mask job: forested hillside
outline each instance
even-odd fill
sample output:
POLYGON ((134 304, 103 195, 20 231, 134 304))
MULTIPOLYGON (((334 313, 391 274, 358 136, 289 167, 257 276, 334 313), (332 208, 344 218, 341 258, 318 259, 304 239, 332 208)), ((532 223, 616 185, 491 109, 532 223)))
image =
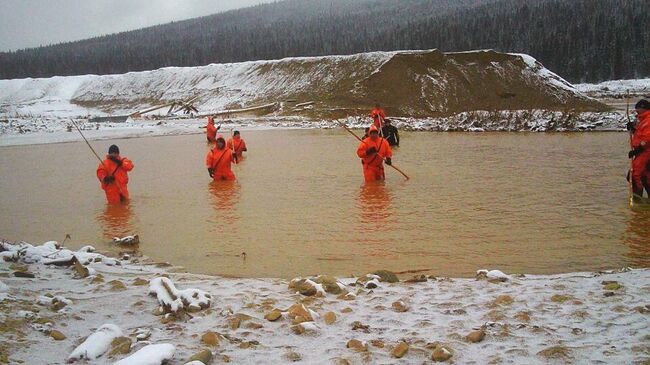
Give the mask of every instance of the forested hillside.
POLYGON ((444 51, 459 51, 490 48, 500 51, 527 53, 535 57, 547 67, 573 82, 590 82, 612 79, 650 76, 650 13, 647 0, 412 0, 408 1, 376 0, 287 0, 179 22, 75 42, 0 54, 0 78, 47 77, 55 75, 105 74, 154 69, 167 66, 186 66, 299 56, 342 54, 380 50, 439 48, 444 51))

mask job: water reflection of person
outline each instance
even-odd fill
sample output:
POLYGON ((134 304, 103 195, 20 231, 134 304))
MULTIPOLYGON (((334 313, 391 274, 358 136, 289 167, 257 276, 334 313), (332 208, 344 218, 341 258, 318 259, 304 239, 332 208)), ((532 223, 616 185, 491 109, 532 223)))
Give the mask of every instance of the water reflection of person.
POLYGON ((102 228, 104 238, 122 237, 134 234, 132 220, 132 210, 129 202, 128 201, 121 204, 108 204, 103 211, 98 216, 98 221, 102 228))
POLYGON ((361 187, 359 195, 359 207, 361 211, 361 224, 365 227, 371 227, 373 231, 385 231, 389 230, 390 226, 392 196, 386 187, 384 181, 372 181, 366 183, 361 187))
POLYGON ((213 180, 209 185, 209 191, 211 198, 211 205, 215 208, 217 223, 224 222, 222 223, 233 224, 240 218, 236 210, 236 206, 239 200, 239 192, 240 186, 237 181, 229 180, 213 180))
POLYGON ((633 267, 646 267, 650 266, 650 210, 631 211, 631 212, 623 238, 624 242, 629 246, 630 250, 627 256, 628 256, 633 267))

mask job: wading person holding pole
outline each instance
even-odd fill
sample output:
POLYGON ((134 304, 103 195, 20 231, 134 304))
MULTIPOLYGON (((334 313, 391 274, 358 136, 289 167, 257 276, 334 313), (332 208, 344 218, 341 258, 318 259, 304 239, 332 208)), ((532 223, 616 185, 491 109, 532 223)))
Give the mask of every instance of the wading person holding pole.
POLYGON ((237 158, 231 149, 226 148, 226 142, 222 135, 218 135, 216 139, 216 146, 207 153, 206 158, 206 166, 209 174, 215 181, 220 180, 235 180, 235 176, 231 168, 232 162, 236 162, 237 158))
POLYGON ((392 151, 387 141, 383 138, 379 136, 378 128, 373 124, 369 129, 368 138, 363 139, 358 146, 357 151, 357 156, 362 159, 364 177, 366 182, 384 180, 385 176, 383 163, 386 162, 386 164, 391 165, 392 151))
POLYGON ((243 152, 247 151, 246 143, 241 137, 239 130, 235 130, 232 137, 227 141, 227 148, 233 150, 239 160, 243 157, 243 152))
POLYGON ((377 103, 372 111, 371 110, 370 116, 373 120, 375 126, 380 132, 383 127, 383 122, 385 118, 385 113, 383 109, 381 107, 379 103, 377 103))
MULTIPOLYGON (((370 128, 366 128, 366 133, 363 138, 362 138, 357 135, 345 125, 341 126, 349 133, 356 138, 359 142, 363 143, 364 141, 369 140, 369 136, 368 136, 370 128)), ((389 164, 389 166, 402 175, 406 180, 410 180, 410 177, 400 169, 394 165, 393 166, 392 161, 389 164)), ((363 158, 364 157, 358 156, 362 158, 362 164, 364 163, 363 158)), ((358 149, 357 154, 359 154, 359 150, 358 149)))
POLYGON ((215 126, 214 118, 212 116, 208 116, 208 121, 206 127, 206 132, 207 142, 210 143, 214 143, 216 140, 216 136, 218 129, 219 131, 220 126, 215 126))
POLYGON ((631 174, 633 194, 642 198, 644 187, 650 197, 650 102, 646 99, 642 99, 634 106, 637 114, 638 123, 627 127, 631 129, 632 134, 631 141, 631 150, 627 156, 632 159, 632 169, 631 174))
POLYGON ((115 145, 110 145, 106 159, 101 161, 97 168, 96 174, 101 184, 101 188, 105 191, 106 197, 109 204, 115 204, 126 201, 130 198, 127 186, 129 181, 128 174, 134 167, 133 163, 128 158, 121 158, 119 148, 115 145))

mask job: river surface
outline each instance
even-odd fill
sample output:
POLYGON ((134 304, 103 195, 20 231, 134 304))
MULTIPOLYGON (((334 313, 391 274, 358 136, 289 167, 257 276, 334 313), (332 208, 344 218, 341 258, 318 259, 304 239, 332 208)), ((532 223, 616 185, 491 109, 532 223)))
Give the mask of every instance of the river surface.
POLYGON ((126 250, 111 244, 111 237, 138 233, 142 242, 136 249, 155 260, 172 262, 192 272, 247 277, 290 277, 315 274, 358 275, 376 269, 450 276, 472 276, 477 269, 484 268, 521 273, 553 273, 650 265, 650 213, 629 210, 625 177, 627 166, 627 133, 603 133, 537 134, 533 133, 402 133, 402 147, 395 151, 394 163, 412 177, 408 182, 392 169, 386 169, 386 184, 364 185, 354 137, 340 130, 260 130, 241 132, 250 149, 244 161, 233 168, 238 180, 233 183, 212 183, 203 164, 207 149, 203 134, 90 142, 101 152, 114 142, 135 165, 129 186, 132 199, 128 205, 107 206, 94 173, 98 162, 84 143, 71 143, 0 148, 0 238, 38 243, 70 237, 65 246, 76 248, 90 243, 102 251, 117 253, 126 250))

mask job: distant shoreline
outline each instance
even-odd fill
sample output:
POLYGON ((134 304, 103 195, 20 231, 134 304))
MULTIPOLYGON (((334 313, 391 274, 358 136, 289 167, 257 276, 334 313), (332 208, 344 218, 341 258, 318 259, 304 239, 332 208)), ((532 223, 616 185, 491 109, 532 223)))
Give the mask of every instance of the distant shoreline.
MULTIPOLYGON (((417 118, 395 117, 391 118, 400 131, 445 132, 583 132, 624 131, 623 115, 618 112, 597 112, 579 113, 539 110, 521 110, 517 111, 476 111, 460 113, 446 118, 417 118)), ((103 140, 202 134, 205 119, 134 120, 130 119, 123 123, 85 123, 84 134, 89 140, 103 140)), ((36 118, 27 119, 8 118, 6 122, 0 123, 0 147, 76 142, 81 141, 81 137, 74 129, 69 129, 69 118, 36 118)), ((254 118, 235 118, 223 123, 224 131, 235 128, 247 130, 335 129, 346 123, 350 128, 362 129, 370 124, 370 119, 355 117, 332 120, 315 120, 298 117, 258 117, 254 118)))

